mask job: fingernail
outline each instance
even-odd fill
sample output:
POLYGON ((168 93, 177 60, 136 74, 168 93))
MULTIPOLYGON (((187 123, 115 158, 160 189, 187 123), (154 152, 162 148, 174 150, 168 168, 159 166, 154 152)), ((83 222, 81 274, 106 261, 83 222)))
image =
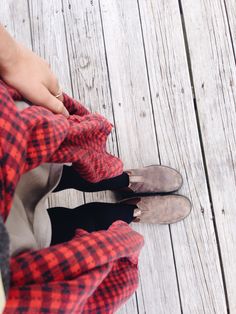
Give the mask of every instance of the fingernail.
POLYGON ((63 114, 67 119, 70 115, 66 108, 64 106, 62 114, 63 114))

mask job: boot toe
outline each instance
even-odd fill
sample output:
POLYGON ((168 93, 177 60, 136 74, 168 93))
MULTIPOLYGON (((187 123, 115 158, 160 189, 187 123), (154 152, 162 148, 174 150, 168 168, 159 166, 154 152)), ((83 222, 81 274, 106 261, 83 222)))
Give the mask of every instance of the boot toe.
POLYGON ((180 173, 176 170, 172 168, 166 166, 158 165, 153 165, 138 169, 131 169, 126 171, 129 175, 130 182, 128 188, 135 193, 169 193, 177 191, 182 185, 183 179, 180 173))
POLYGON ((170 196, 165 196, 163 197, 169 200, 164 200, 165 205, 164 205, 160 214, 163 217, 160 217, 160 224, 170 224, 175 223, 182 220, 188 216, 190 214, 192 206, 190 200, 186 197, 179 195, 168 195, 170 196))
POLYGON ((175 223, 185 218, 190 214, 192 206, 190 200, 186 197, 179 195, 171 194, 173 195, 169 195, 161 196, 162 195, 155 196, 151 196, 141 197, 141 200, 137 203, 137 207, 141 210, 141 215, 137 217, 136 222, 146 223, 151 224, 168 224, 175 223))

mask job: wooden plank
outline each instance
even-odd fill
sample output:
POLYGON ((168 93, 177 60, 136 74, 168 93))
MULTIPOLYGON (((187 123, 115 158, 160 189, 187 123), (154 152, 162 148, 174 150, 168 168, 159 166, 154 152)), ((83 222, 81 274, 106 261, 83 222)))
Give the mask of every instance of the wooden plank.
MULTIPOLYGON (((76 1, 64 1, 64 8, 66 31, 67 36, 69 57, 72 77, 72 82, 75 96, 85 103, 92 112, 98 112, 104 115, 109 121, 115 125, 113 117, 113 111, 109 84, 105 54, 101 21, 98 3, 98 1, 89 2, 85 0, 80 2, 76 1)), ((86 202, 97 201, 109 202, 117 200, 116 194, 108 191, 97 193, 85 193, 86 197, 86 202)), ((117 146, 115 129, 114 128, 108 142, 108 151, 118 157, 118 151, 117 146)), ((137 313, 137 307, 135 295, 124 305, 123 313, 137 313)))
POLYGON ((236 100, 236 93, 235 89, 236 75, 235 62, 231 42, 225 9, 223 1, 216 0, 211 2, 202 0, 194 3, 189 0, 183 0, 182 3, 192 67, 192 71, 198 111, 209 178, 209 182, 214 212, 224 269, 230 312, 235 314, 236 308, 236 284, 234 279, 236 272, 236 235, 235 231, 236 223, 235 207, 236 199, 235 168, 236 153, 235 148, 235 136, 236 114, 235 110, 236 100))
POLYGON ((71 94, 72 90, 71 87, 70 72, 69 68, 65 32, 62 11, 61 3, 58 1, 35 1, 29 0, 29 8, 32 33, 32 38, 33 50, 39 55, 47 61, 50 65, 53 71, 57 77, 61 86, 65 92, 71 94))
MULTIPOLYGON (((112 1, 101 0, 101 9, 109 73, 117 132, 118 143, 120 155, 126 167, 141 167, 145 165, 155 164, 159 164, 159 159, 151 106, 141 32, 138 9, 136 1, 112 1)), ((146 243, 141 255, 139 267, 140 273, 140 286, 137 292, 137 299, 140 313, 181 313, 175 271, 168 226, 157 227, 157 226, 144 225, 140 226, 133 224, 134 229, 145 235, 146 243)))
MULTIPOLYGON (((69 60, 71 71, 72 86, 75 98, 80 99, 91 112, 97 112, 103 115, 114 125, 113 113, 111 103, 111 99, 107 75, 107 70, 100 18, 97 2, 79 1, 65 1, 63 8, 67 38, 69 60)), ((114 201, 116 198, 112 192, 107 191, 96 193, 85 193, 86 202, 97 201, 114 201)), ((115 130, 114 127, 108 139, 107 148, 111 154, 118 156, 115 130)))
POLYGON ((30 48, 32 47, 31 38, 29 18, 27 0, 17 1, 11 0, 7 0, 9 1, 2 1, 1 3, 0 16, 0 22, 9 32, 15 39, 30 48))
MULTIPOLYGON (((71 95, 72 93, 70 74, 67 51, 65 31, 62 10, 61 2, 56 1, 36 1, 30 0, 29 3, 31 28, 32 30, 32 39, 34 51, 48 62, 59 81, 64 91, 71 95)), ((68 190, 51 194, 49 198, 49 207, 57 207, 57 206, 73 208, 78 206, 84 203, 84 198, 83 193, 71 189, 68 190)))
POLYGON ((226 313, 226 308, 222 278, 211 211, 199 140, 187 62, 178 1, 174 0, 162 1, 140 0, 140 10, 151 92, 161 160, 164 164, 172 165, 181 171, 184 177, 184 184, 180 193, 189 197, 194 205, 191 215, 181 223, 171 225, 171 230, 183 313, 226 313))
POLYGON ((224 1, 226 8, 227 15, 228 21, 229 26, 231 34, 231 41, 234 48, 234 56, 236 59, 236 8, 235 1, 233 0, 224 0, 224 1))

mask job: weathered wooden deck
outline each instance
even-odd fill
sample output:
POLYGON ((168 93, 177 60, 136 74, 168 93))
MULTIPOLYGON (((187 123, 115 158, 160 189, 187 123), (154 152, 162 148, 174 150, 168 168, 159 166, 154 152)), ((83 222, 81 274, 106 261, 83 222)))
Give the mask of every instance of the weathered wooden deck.
MULTIPOLYGON (((236 6, 234 0, 67 0, 57 1, 35 0, 2 0, 0 6, 0 20, 16 38, 48 60, 66 92, 81 100, 90 110, 102 113, 116 126, 109 139, 108 150, 123 159, 126 168, 162 163, 179 169, 184 177, 184 185, 180 192, 192 200, 193 210, 190 216, 182 222, 169 226, 156 226, 132 224, 133 228, 144 235, 146 243, 140 258, 140 287, 119 313, 175 314, 182 313, 187 314, 236 313, 236 112, 236 69, 235 65, 236 25, 236 6)), ((86 194, 71 190, 65 193, 58 193, 51 198, 50 205, 61 204, 74 207, 85 201, 99 200, 116 201, 116 196, 110 192, 86 194)))

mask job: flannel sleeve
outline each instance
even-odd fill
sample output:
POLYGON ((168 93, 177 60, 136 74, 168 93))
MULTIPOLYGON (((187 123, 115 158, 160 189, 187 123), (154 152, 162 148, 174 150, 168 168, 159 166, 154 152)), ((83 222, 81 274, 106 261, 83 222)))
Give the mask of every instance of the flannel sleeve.
POLYGON ((40 250, 23 253, 11 259, 11 267, 14 271, 11 280, 11 288, 6 308, 5 313, 13 313, 12 309, 27 307, 36 312, 36 308, 42 308, 44 300, 47 300, 52 308, 50 313, 56 313, 57 309, 61 307, 65 310, 65 306, 71 307, 74 303, 81 309, 87 309, 89 314, 97 312, 89 312, 95 304, 99 305, 99 303, 91 301, 102 291, 109 301, 119 304, 119 295, 130 297, 131 291, 135 290, 138 284, 137 271, 138 256, 143 244, 143 237, 138 233, 132 230, 127 223, 121 221, 117 221, 112 224, 108 230, 89 233, 81 229, 78 229, 75 236, 71 241, 48 248, 40 250), (88 299, 85 306, 85 297, 93 295, 92 299, 88 299), (70 290, 72 294, 66 296, 66 289, 70 290), (72 299, 70 303, 65 297, 72 299), (113 290, 109 291, 109 284, 113 290), (79 299, 75 302, 76 296, 79 299))

